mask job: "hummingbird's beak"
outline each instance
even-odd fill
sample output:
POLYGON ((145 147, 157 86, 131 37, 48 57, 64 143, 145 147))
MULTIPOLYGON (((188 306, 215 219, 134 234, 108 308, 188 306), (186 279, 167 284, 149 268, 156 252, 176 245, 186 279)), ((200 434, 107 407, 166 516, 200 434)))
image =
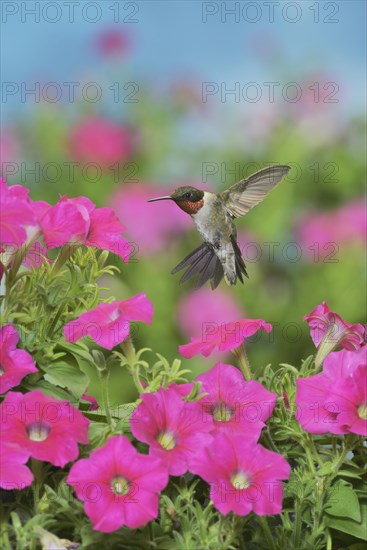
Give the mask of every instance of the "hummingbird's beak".
POLYGON ((153 202, 163 200, 173 200, 171 196, 162 196, 164 197, 154 198, 147 201, 148 202, 153 202))

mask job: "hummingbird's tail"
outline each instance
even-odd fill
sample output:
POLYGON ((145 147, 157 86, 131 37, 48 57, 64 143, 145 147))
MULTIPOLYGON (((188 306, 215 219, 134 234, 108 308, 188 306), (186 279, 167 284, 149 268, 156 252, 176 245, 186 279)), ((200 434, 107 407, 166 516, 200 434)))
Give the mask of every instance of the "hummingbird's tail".
MULTIPOLYGON (((175 274, 185 268, 188 268, 180 280, 180 284, 184 283, 192 277, 198 274, 196 288, 200 288, 209 280, 213 290, 217 287, 224 276, 224 272, 223 267, 212 246, 208 243, 204 242, 197 248, 187 256, 172 270, 171 274, 175 274)), ((235 239, 233 237, 233 247, 235 254, 235 260, 236 272, 233 284, 235 284, 237 277, 243 284, 243 279, 242 274, 248 277, 244 261, 242 257, 241 252, 235 239)))

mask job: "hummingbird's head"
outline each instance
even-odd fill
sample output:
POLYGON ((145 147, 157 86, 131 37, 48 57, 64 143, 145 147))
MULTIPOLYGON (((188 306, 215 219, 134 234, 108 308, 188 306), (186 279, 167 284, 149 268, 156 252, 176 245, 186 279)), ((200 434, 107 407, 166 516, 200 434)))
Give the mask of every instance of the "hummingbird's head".
POLYGON ((204 204, 204 191, 195 188, 190 186, 184 186, 176 189, 171 195, 149 200, 148 202, 151 202, 161 200, 172 200, 178 205, 180 209, 191 215, 197 213, 204 204))

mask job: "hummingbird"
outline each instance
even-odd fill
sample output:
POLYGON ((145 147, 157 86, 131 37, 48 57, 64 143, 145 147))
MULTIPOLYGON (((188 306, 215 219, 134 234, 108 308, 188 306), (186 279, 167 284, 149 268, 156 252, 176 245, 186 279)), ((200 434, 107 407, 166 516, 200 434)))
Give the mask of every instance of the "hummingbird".
POLYGON ((187 268, 180 280, 180 285, 194 276, 198 275, 196 288, 200 288, 209 280, 213 291, 224 277, 227 284, 234 285, 239 281, 244 284, 243 275, 248 277, 246 266, 237 239, 237 232, 233 219, 244 216, 254 207, 261 202, 290 169, 288 165, 276 165, 258 171, 233 185, 228 189, 218 194, 188 186, 179 187, 170 195, 151 199, 147 202, 166 200, 174 201, 179 208, 190 215, 199 233, 203 239, 203 243, 187 256, 172 270, 171 274, 175 274, 183 269, 187 268))

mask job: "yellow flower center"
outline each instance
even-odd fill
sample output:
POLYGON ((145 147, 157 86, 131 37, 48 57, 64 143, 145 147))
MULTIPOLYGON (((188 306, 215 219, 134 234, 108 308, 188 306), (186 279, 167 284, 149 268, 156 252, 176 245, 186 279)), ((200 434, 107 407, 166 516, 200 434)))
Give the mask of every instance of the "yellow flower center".
POLYGON ((163 449, 168 450, 172 450, 176 445, 176 440, 175 435, 167 431, 163 431, 158 435, 157 439, 158 443, 162 446, 163 449))
POLYGON ((363 404, 359 406, 357 410, 359 417, 365 420, 367 420, 367 403, 363 403, 363 404))
POLYGON ((41 421, 38 421, 31 424, 26 427, 27 434, 30 440, 37 442, 42 442, 46 440, 50 432, 50 427, 46 424, 41 421))
POLYGON ((230 479, 231 483, 235 489, 240 490, 246 489, 251 486, 250 480, 247 474, 246 475, 243 471, 239 471, 232 475, 230 479))
POLYGON ((224 403, 219 403, 214 409, 212 414, 215 421, 220 422, 229 422, 231 419, 233 414, 233 410, 229 406, 224 403))
POLYGON ((111 488, 114 493, 119 496, 123 496, 128 494, 130 489, 130 485, 128 481, 123 476, 117 475, 119 476, 114 477, 111 482, 111 488))

